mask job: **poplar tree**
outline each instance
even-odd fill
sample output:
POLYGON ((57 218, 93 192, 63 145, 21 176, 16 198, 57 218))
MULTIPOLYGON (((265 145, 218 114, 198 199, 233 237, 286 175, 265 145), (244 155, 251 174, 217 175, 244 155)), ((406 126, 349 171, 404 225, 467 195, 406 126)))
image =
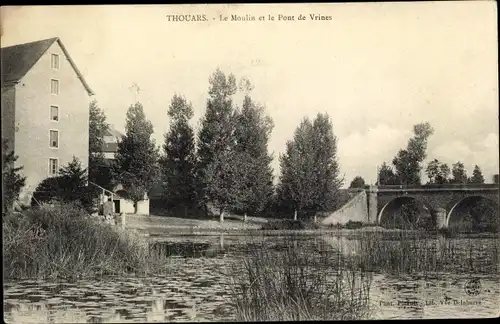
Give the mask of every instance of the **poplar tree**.
POLYGON ((118 144, 118 149, 116 155, 116 165, 114 170, 117 180, 122 184, 129 195, 129 198, 135 202, 135 212, 137 212, 137 202, 144 199, 145 195, 149 193, 153 186, 159 173, 158 161, 159 159, 159 150, 156 146, 154 140, 150 138, 153 133, 153 126, 151 121, 147 120, 142 104, 138 102, 128 108, 126 119, 126 134, 118 144))
POLYGON ((246 191, 241 193, 239 201, 239 209, 246 215, 247 213, 258 214, 267 206, 274 190, 271 163, 273 158, 268 152, 268 143, 270 135, 274 126, 271 118, 265 114, 264 108, 254 103, 248 93, 244 98, 241 111, 238 111, 236 115, 235 138, 236 143, 235 147, 236 157, 245 160, 240 164, 245 166, 245 173, 242 177, 246 183, 242 186, 246 191))
POLYGON ((224 172, 232 169, 220 163, 228 163, 236 158, 229 153, 234 146, 234 139, 235 117, 232 96, 237 92, 236 80, 233 74, 226 76, 219 68, 209 77, 209 97, 207 101, 207 109, 201 121, 201 126, 198 136, 198 160, 197 185, 199 189, 198 196, 201 204, 206 207, 208 203, 216 201, 221 201, 219 205, 221 220, 222 222, 224 210, 229 206, 227 202, 222 202, 227 199, 221 199, 221 195, 215 192, 222 192, 215 189, 212 185, 215 177, 219 177, 216 182, 224 188, 229 188, 233 182, 232 178, 224 176, 224 172))
MULTIPOLYGON (((89 106, 89 155, 88 180, 109 190, 112 190, 112 177, 111 164, 106 160, 103 152, 104 138, 109 126, 106 121, 106 117, 103 110, 98 106, 96 101, 94 99, 89 106)), ((92 187, 96 190, 98 188, 92 187)))
POLYGON ((185 213, 188 208, 194 207, 196 195, 195 170, 196 164, 196 158, 194 133, 188 121, 193 117, 193 109, 191 103, 188 103, 184 97, 178 95, 174 95, 171 101, 167 114, 170 118, 170 130, 165 136, 165 142, 163 146, 164 154, 161 160, 164 188, 164 196, 167 206, 172 207, 176 207, 183 206, 185 213))

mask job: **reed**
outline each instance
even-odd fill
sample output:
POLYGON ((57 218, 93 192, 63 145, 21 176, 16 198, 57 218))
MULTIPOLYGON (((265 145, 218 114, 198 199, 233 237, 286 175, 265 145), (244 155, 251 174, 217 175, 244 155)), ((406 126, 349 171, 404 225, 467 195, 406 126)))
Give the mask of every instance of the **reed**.
POLYGON ((373 273, 390 273, 396 275, 420 275, 433 277, 448 273, 498 273, 498 239, 470 237, 448 238, 438 233, 430 233, 411 231, 356 231, 351 235, 339 230, 335 233, 318 231, 317 235, 307 237, 300 234, 269 238, 262 236, 254 236, 240 260, 236 261, 229 274, 232 279, 233 298, 238 321, 310 320, 353 320, 366 318, 371 280, 373 273))
POLYGON ((109 275, 138 274, 158 273, 168 270, 167 258, 161 254, 155 252, 138 234, 119 229, 107 224, 100 223, 89 217, 85 211, 73 205, 64 205, 54 207, 44 206, 18 214, 11 214, 3 216, 3 235, 4 255, 3 259, 4 273, 6 279, 23 279, 30 278, 45 279, 66 278, 71 279, 95 277, 109 275))
POLYGON ((473 273, 498 271, 498 236, 495 240, 465 237, 449 238, 438 233, 431 235, 424 235, 402 231, 389 234, 377 232, 362 232, 357 239, 359 243, 356 255, 352 257, 358 266, 368 271, 398 273, 423 273, 421 274, 444 272, 468 272, 473 273))
POLYGON ((285 237, 283 243, 279 249, 274 249, 265 244, 253 244, 252 249, 247 252, 241 261, 236 263, 232 268, 231 273, 234 302, 238 321, 315 320, 353 320, 363 318, 368 309, 369 293, 371 274, 351 268, 337 267, 329 249, 317 250, 313 253, 309 250, 302 248, 295 238, 285 237))

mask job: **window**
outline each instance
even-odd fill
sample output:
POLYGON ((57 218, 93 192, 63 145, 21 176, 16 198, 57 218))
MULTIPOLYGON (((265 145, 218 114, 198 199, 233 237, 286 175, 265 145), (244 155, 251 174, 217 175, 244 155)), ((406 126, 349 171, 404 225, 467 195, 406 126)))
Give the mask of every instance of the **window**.
POLYGON ((59 94, 59 80, 53 79, 51 81, 51 93, 54 94, 59 94))
POLYGON ((59 69, 59 55, 57 54, 52 54, 51 57, 51 67, 54 69, 59 69))
POLYGON ((50 130, 50 147, 54 148, 58 148, 58 131, 56 130, 50 130))
POLYGON ((56 106, 51 106, 50 109, 50 119, 53 121, 58 121, 59 119, 59 114, 58 107, 56 106))
POLYGON ((54 176, 58 174, 58 159, 50 158, 49 161, 49 174, 50 176, 54 176))

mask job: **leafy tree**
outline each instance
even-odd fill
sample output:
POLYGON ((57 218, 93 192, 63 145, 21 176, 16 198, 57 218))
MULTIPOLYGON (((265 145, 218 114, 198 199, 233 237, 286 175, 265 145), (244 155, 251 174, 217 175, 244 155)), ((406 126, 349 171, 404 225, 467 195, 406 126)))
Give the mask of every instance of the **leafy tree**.
POLYGON ((349 188, 364 188, 365 184, 365 180, 360 176, 356 176, 351 182, 349 188))
POLYGON ((339 169, 336 154, 336 138, 333 133, 333 128, 328 115, 318 114, 313 124, 305 117, 295 132, 293 141, 288 141, 285 155, 280 156, 281 173, 280 183, 277 189, 280 202, 282 207, 291 207, 301 214, 312 215, 321 210, 326 211, 335 209, 337 201, 337 192, 343 181, 339 177, 339 169))
POLYGON ((331 211, 337 209, 338 197, 338 189, 342 186, 344 179, 340 177, 339 166, 337 156, 337 139, 333 132, 333 126, 329 117, 327 114, 318 114, 313 124, 313 141, 315 150, 314 159, 316 164, 315 168, 316 182, 317 186, 316 195, 319 201, 318 206, 318 210, 325 211, 331 211))
POLYGON ((453 178, 449 181, 452 183, 457 184, 466 184, 468 179, 464 165, 462 162, 456 162, 452 167, 452 174, 453 178))
POLYGON ((153 133, 153 124, 147 119, 141 104, 138 101, 135 105, 131 105, 127 111, 126 126, 126 134, 118 144, 118 149, 116 154, 115 177, 123 186, 127 192, 130 199, 134 201, 135 205, 135 212, 137 212, 137 202, 144 199, 145 194, 149 193, 152 188, 159 173, 158 161, 159 159, 159 151, 151 137, 153 133))
POLYGON ((442 163, 436 159, 435 159, 430 162, 429 163, 426 170, 426 173, 429 178, 429 183, 434 184, 444 184, 448 183, 449 173, 450 175, 450 170, 447 164, 442 163))
POLYGON ((2 138, 2 194, 3 206, 2 210, 3 214, 4 214, 12 210, 15 202, 19 197, 22 188, 25 184, 26 178, 20 175, 20 171, 24 168, 22 167, 15 167, 15 163, 19 157, 15 155, 14 151, 9 149, 7 139, 2 138))
MULTIPOLYGON (((206 205, 214 197, 210 197, 207 190, 209 183, 208 179, 219 173, 207 174, 208 169, 212 167, 212 171, 230 169, 219 165, 209 166, 219 160, 234 146, 234 138, 235 118, 232 97, 237 91, 235 75, 229 74, 227 77, 219 68, 209 77, 209 98, 207 101, 207 108, 201 122, 201 127, 198 136, 198 165, 197 184, 199 189, 198 196, 202 204, 206 205)), ((225 156, 225 160, 230 159, 225 156)))
POLYGON ((498 232, 500 228, 500 219, 498 213, 498 201, 494 201, 487 199, 483 198, 478 200, 473 204, 469 210, 469 214, 471 219, 468 224, 472 223, 472 231, 481 231, 498 232))
POLYGON ((99 108, 95 100, 89 104, 89 166, 88 170, 89 181, 97 184, 111 191, 113 184, 112 169, 112 165, 106 160, 102 151, 104 144, 104 137, 109 126, 106 121, 106 117, 103 110, 99 108))
POLYGON ((59 170, 58 176, 46 178, 37 187, 33 195, 35 199, 32 200, 32 205, 36 205, 37 202, 45 202, 58 201, 66 203, 77 203, 90 212, 93 212, 95 207, 94 200, 96 197, 96 191, 87 185, 87 169, 82 167, 81 162, 74 156, 73 160, 59 170))
POLYGON ((437 183, 441 184, 445 184, 449 182, 450 169, 448 165, 444 163, 440 164, 439 177, 436 179, 437 183))
MULTIPOLYGON (((113 172, 114 164, 114 160, 110 160, 106 159, 102 153, 97 153, 99 154, 89 155, 89 181, 98 185, 108 190, 112 190, 115 184, 114 174, 113 172)), ((94 186, 93 185, 94 190, 100 191, 100 189, 94 186)))
MULTIPOLYGON (((433 134, 434 130, 428 122, 413 125, 413 136, 408 142, 407 149, 401 149, 393 159, 392 162, 395 171, 392 174, 392 169, 386 166, 379 171, 379 182, 388 184, 413 185, 420 185, 421 181, 420 174, 422 170, 422 164, 426 157, 426 154, 428 138, 433 134)), ((419 209, 417 204, 413 202, 405 202, 401 209, 402 219, 414 219, 419 213, 419 209)), ((444 168, 442 171, 446 171, 444 168)))
POLYGON ((484 184, 484 177, 480 168, 478 165, 475 165, 474 169, 473 170, 472 177, 469 178, 468 182, 472 184, 484 184))
POLYGON ((285 154, 280 156, 280 167, 281 171, 280 180, 277 190, 279 202, 282 210, 295 210, 299 212, 314 209, 315 199, 313 190, 315 183, 313 171, 314 167, 312 139, 313 125, 309 119, 305 117, 295 131, 293 140, 286 143, 286 150, 285 154))
POLYGON ((224 222, 224 213, 230 209, 243 209, 250 199, 248 187, 246 187, 249 183, 246 178, 248 175, 247 169, 248 161, 244 153, 239 153, 232 151, 226 151, 219 155, 219 158, 210 163, 205 173, 207 184, 206 191, 211 202, 220 210, 220 221, 224 222))
POLYGON ((104 143, 104 137, 109 126, 106 121, 106 117, 103 110, 97 105, 97 101, 93 100, 89 106, 89 153, 95 154, 100 152, 101 154, 104 143))
POLYGON ((397 155, 392 162, 395 168, 395 174, 399 184, 408 185, 412 184, 417 185, 421 184, 420 173, 422 168, 421 163, 425 160, 426 156, 427 142, 429 137, 433 134, 434 130, 428 122, 418 124, 413 127, 414 136, 409 140, 407 148, 399 151, 397 155))
POLYGON ((168 207, 173 207, 182 206, 186 209, 194 206, 196 195, 195 169, 196 165, 196 158, 194 133, 188 122, 193 116, 193 109, 191 104, 186 102, 186 99, 178 95, 173 96, 167 115, 171 118, 169 131, 165 136, 165 142, 163 146, 165 154, 161 161, 165 188, 164 195, 168 207))
MULTIPOLYGON (((245 165, 246 165, 244 178, 247 182, 244 186, 249 191, 244 193, 240 204, 244 213, 251 213, 256 214, 261 212, 268 203, 274 191, 273 184, 273 177, 271 165, 272 160, 272 156, 268 154, 268 143, 270 135, 274 125, 271 118, 265 115, 263 107, 255 104, 251 99, 249 95, 246 94, 241 111, 237 111, 235 115, 236 120, 234 137, 236 142, 234 148, 235 152, 239 154, 238 157, 246 160, 245 165)), ((251 88, 250 84, 246 84, 247 89, 251 88)))
POLYGON ((384 162, 379 170, 378 176, 378 180, 377 185, 394 185, 398 184, 398 182, 394 173, 393 169, 385 162, 384 162))

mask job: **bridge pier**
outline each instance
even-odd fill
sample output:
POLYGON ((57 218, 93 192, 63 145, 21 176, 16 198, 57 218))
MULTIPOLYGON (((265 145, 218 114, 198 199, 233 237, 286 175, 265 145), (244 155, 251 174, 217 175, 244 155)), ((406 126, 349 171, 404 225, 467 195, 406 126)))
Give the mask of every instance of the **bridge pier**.
POLYGON ((432 216, 435 220, 437 229, 445 228, 447 227, 446 220, 447 214, 446 209, 442 208, 435 208, 431 213, 432 216))
POLYGON ((378 213, 378 191, 377 186, 373 185, 369 187, 368 193, 368 197, 367 201, 368 205, 368 218, 367 222, 373 224, 377 223, 378 213))

